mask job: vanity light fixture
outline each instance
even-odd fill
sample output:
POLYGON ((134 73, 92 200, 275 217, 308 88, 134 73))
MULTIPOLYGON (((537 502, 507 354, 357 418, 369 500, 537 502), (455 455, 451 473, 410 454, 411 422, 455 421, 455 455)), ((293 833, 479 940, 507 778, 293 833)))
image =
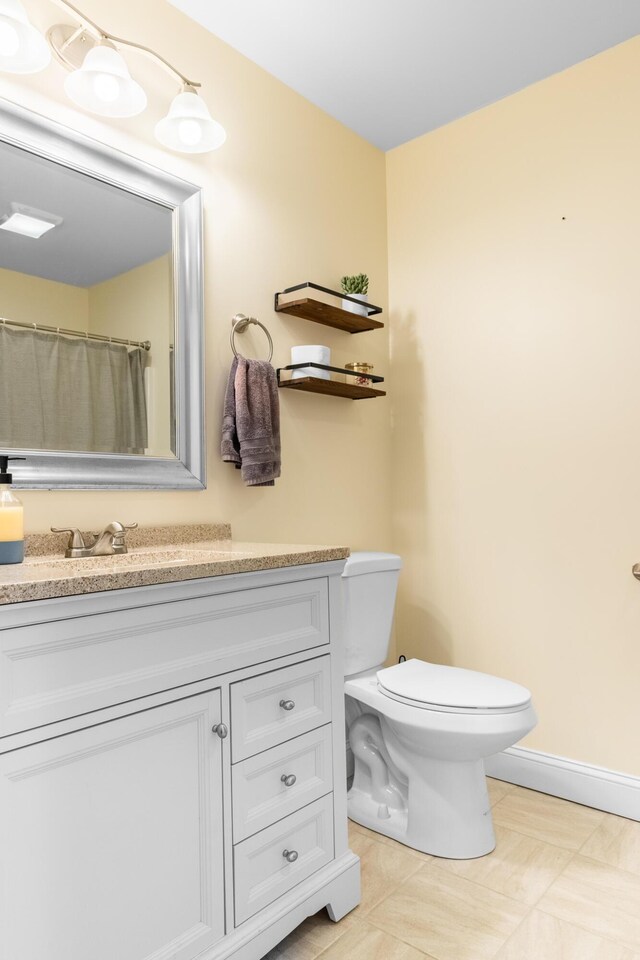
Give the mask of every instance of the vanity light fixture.
POLYGON ((20 0, 0 0, 0 71, 25 74, 39 72, 49 64, 51 57, 51 52, 43 36, 30 22, 26 11, 20 0))
POLYGON ((164 146, 176 151, 192 153, 202 153, 214 150, 221 146, 226 140, 226 133, 222 125, 212 119, 206 105, 198 96, 195 90, 187 85, 172 101, 168 115, 156 124, 155 133, 156 137, 164 146))
POLYGON ((105 116, 122 118, 134 116, 142 112, 148 103, 145 91, 131 76, 123 57, 110 42, 103 41, 89 49, 80 68, 75 70, 66 77, 64 85, 66 93, 75 104, 91 112, 105 116))
POLYGON ((0 0, 0 71, 30 73, 43 69, 50 60, 50 47, 55 57, 69 72, 64 84, 66 93, 75 104, 88 111, 102 116, 118 118, 131 117, 141 113, 147 105, 147 96, 143 88, 131 75, 119 47, 129 47, 145 55, 164 68, 180 85, 180 93, 173 99, 166 117, 156 125, 155 134, 160 143, 174 151, 188 153, 205 153, 218 148, 226 139, 224 128, 210 116, 209 110, 196 91, 202 85, 188 78, 163 57, 150 48, 107 32, 67 0, 53 0, 73 16, 74 24, 56 24, 47 31, 46 40, 29 21, 21 0, 0 0))
POLYGON ((63 218, 19 204, 11 203, 10 208, 11 212, 0 220, 0 230, 17 234, 33 239, 38 239, 63 222, 63 218))

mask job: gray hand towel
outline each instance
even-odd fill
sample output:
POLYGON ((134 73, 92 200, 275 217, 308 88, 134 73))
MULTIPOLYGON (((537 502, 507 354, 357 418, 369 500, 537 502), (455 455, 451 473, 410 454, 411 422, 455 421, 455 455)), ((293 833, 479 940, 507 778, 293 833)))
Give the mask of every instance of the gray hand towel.
POLYGON ((235 381, 238 359, 234 357, 229 375, 224 399, 222 429, 221 452, 222 460, 234 463, 238 470, 241 466, 240 447, 238 439, 236 424, 235 381))
POLYGON ((222 458, 241 468, 243 481, 249 486, 273 486, 276 478, 280 476, 281 468, 279 410, 278 390, 275 370, 269 362, 237 358, 232 365, 226 394, 223 418, 222 458))

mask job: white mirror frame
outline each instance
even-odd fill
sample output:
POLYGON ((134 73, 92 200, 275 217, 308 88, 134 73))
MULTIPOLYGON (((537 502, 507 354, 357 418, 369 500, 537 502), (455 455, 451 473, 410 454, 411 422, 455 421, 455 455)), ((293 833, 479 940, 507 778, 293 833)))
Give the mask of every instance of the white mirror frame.
POLYGON ((28 459, 11 464, 15 487, 26 489, 203 489, 206 485, 206 462, 204 420, 204 360, 202 194, 201 188, 3 99, 0 103, 0 140, 139 196, 161 204, 173 211, 173 241, 175 332, 174 359, 176 438, 176 458, 17 449, 1 451, 28 459))

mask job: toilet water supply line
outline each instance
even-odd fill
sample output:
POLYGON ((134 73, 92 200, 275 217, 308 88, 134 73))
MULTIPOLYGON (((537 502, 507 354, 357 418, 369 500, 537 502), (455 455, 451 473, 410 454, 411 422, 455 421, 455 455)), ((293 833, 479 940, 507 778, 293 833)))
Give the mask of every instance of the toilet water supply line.
POLYGON ((349 740, 354 756, 363 762, 370 772, 372 786, 371 795, 373 800, 379 804, 378 815, 379 819, 390 819, 389 807, 396 809, 404 809, 405 803, 401 793, 389 780, 390 758, 384 744, 380 721, 370 714, 364 714, 354 721, 349 730, 349 740))

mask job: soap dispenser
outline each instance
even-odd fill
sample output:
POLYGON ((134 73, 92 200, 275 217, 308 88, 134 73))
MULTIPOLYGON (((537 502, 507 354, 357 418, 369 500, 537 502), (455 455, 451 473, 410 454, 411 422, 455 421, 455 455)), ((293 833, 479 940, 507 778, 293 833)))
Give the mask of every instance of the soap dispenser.
POLYGON ((10 457, 0 454, 0 565, 7 564, 21 563, 24 558, 24 538, 23 505, 10 488, 12 481, 12 476, 8 471, 8 460, 25 459, 20 457, 10 457))

